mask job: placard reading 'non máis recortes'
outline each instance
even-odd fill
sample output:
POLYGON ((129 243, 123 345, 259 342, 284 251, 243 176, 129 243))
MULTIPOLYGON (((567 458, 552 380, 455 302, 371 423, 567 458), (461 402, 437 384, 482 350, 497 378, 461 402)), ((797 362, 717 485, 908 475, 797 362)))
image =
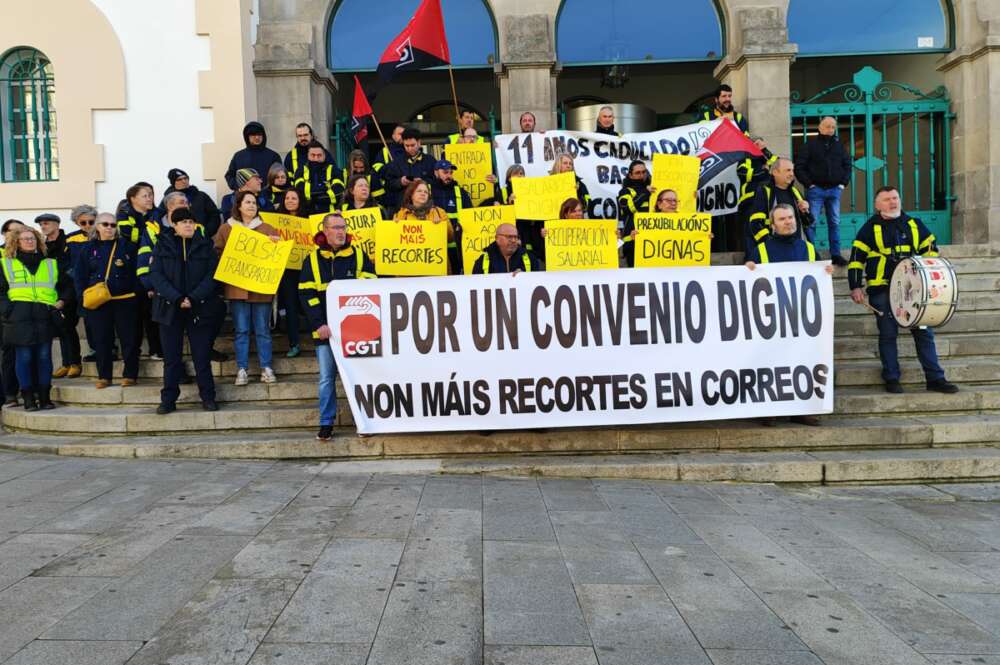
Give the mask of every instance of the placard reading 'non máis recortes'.
POLYGON ((374 261, 377 274, 395 276, 423 276, 446 275, 448 270, 447 254, 446 249, 448 220, 437 222, 413 220, 400 220, 376 225, 376 252, 374 261))

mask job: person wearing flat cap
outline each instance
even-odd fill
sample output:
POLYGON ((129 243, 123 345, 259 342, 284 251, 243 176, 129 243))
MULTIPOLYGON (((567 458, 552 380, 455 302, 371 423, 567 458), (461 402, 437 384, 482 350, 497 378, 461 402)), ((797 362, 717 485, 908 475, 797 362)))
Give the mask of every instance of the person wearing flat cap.
POLYGON ((470 195, 454 180, 455 165, 445 158, 436 162, 434 166, 434 178, 431 184, 433 204, 445 211, 454 230, 454 239, 448 242, 448 252, 451 265, 455 267, 458 274, 462 274, 461 229, 459 214, 461 210, 473 207, 470 195))

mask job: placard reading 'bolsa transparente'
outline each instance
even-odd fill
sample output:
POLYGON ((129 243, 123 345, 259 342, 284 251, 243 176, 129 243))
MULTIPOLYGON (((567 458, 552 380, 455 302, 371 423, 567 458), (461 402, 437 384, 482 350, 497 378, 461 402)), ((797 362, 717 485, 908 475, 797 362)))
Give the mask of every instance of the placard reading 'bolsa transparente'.
POLYGON ((327 298, 332 347, 359 433, 590 426, 828 413, 833 410, 833 290, 824 263, 765 264, 750 272, 746 267, 672 268, 374 280, 338 280, 328 285, 327 298))

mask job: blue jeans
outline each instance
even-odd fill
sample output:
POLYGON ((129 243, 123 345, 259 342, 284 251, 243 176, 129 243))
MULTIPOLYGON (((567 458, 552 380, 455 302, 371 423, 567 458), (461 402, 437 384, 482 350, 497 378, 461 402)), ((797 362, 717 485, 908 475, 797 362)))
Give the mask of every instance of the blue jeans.
MULTIPOLYGON (((883 369, 882 374, 885 381, 898 381, 901 375, 898 359, 897 339, 899 326, 891 314, 888 288, 869 292, 869 302, 875 308, 883 312, 882 316, 876 315, 879 337, 879 352, 883 369)), ((911 328, 918 358, 925 374, 927 382, 944 380, 945 374, 939 363, 933 333, 930 328, 911 328)))
POLYGON ((51 341, 27 346, 15 346, 15 370, 18 382, 22 390, 30 389, 50 385, 53 368, 51 353, 51 341))
POLYGON ((337 369, 332 350, 328 341, 317 340, 316 351, 319 368, 319 399, 320 421, 321 426, 327 425, 332 426, 335 418, 337 405, 336 384, 337 369))
POLYGON ((815 186, 808 189, 806 193, 806 199, 809 204, 815 223, 812 227, 807 227, 806 234, 810 242, 815 242, 815 227, 820 223, 820 211, 824 212, 828 228, 828 238, 831 255, 840 254, 841 249, 839 228, 840 216, 841 188, 836 186, 829 188, 815 186))
POLYGON ((234 339, 234 344, 237 366, 244 369, 248 369, 249 363, 250 329, 252 324, 255 336, 258 356, 261 368, 270 368, 272 364, 272 342, 270 329, 271 303, 250 303, 245 301, 234 300, 230 302, 230 311, 232 316, 235 334, 234 339))

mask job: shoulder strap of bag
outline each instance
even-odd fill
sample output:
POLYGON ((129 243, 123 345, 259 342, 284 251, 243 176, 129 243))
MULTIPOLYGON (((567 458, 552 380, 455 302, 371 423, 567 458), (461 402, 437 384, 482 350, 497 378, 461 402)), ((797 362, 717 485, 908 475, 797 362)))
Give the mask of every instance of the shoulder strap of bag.
POLYGON ((108 279, 110 274, 110 270, 113 259, 116 249, 117 243, 117 239, 113 244, 111 252, 109 258, 104 279, 105 283, 108 279))

